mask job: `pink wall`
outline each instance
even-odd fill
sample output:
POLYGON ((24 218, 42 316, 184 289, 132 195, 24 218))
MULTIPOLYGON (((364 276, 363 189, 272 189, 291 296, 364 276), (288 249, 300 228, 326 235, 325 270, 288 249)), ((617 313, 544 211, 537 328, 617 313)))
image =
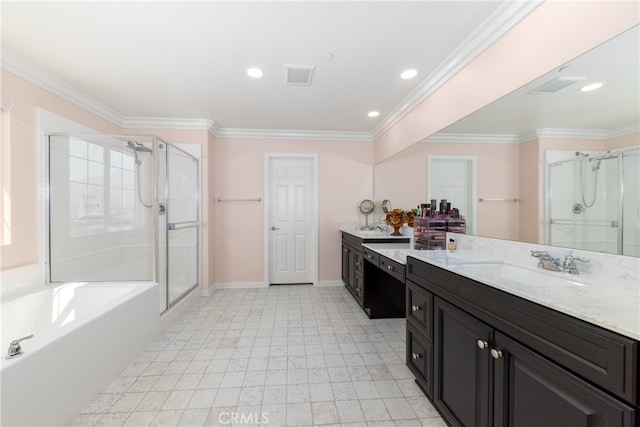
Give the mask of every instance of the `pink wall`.
MULTIPOLYGON (((519 148, 517 144, 429 143, 419 143, 375 166, 375 178, 374 189, 376 200, 390 199, 393 207, 408 209, 426 201, 428 185, 427 174, 427 156, 432 155, 476 156, 477 161, 477 183, 478 197, 491 198, 507 198, 518 197, 518 158, 519 148)), ((484 236, 516 240, 518 236, 518 205, 514 203, 478 203, 477 229, 476 234, 484 236)))
POLYGON ((637 24, 639 20, 640 3, 633 1, 618 1, 614 2, 600 1, 579 1, 575 2, 545 2, 503 37, 487 49, 467 66, 376 140, 374 146, 376 164, 501 97, 637 24))
POLYGON ((8 143, 10 154, 10 183, 7 187, 3 181, 3 194, 7 194, 8 199, 11 212, 11 243, 0 247, 0 270, 38 262, 38 223, 38 169, 36 123, 36 108, 41 107, 69 119, 107 134, 120 133, 120 128, 115 125, 8 72, 2 70, 2 98, 12 100, 13 107, 10 112, 10 141, 2 141, 3 145, 8 143))
MULTIPOLYGON (((340 281, 340 248, 341 236, 338 230, 340 224, 358 221, 357 206, 362 199, 372 197, 373 168, 372 163, 372 147, 370 142, 297 140, 292 141, 223 139, 217 138, 215 142, 214 191, 208 194, 210 198, 264 198, 264 173, 265 153, 317 153, 318 165, 319 281, 340 281)), ((215 202, 215 281, 217 285, 228 286, 265 283, 264 248, 264 204, 253 202, 215 202)))

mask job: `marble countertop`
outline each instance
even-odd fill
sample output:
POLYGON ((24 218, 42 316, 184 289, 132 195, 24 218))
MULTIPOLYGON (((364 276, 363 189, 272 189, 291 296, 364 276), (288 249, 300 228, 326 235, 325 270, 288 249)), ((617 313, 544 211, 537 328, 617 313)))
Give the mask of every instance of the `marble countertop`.
POLYGON ((376 228, 373 230, 361 230, 362 225, 351 224, 347 225, 342 225, 339 230, 360 238, 365 239, 390 239, 388 240, 407 239, 411 236, 391 236, 389 231, 386 233, 381 231, 376 228))
POLYGON ((372 250, 381 255, 392 260, 404 265, 406 264, 406 257, 409 251, 411 251, 409 243, 366 243, 362 245, 362 246, 372 250))
POLYGON ((612 278, 606 282, 592 278, 589 274, 572 275, 565 273, 548 271, 537 267, 535 261, 529 266, 514 266, 485 253, 474 251, 423 251, 409 250, 407 255, 512 294, 633 339, 640 340, 640 284, 612 278), (510 278, 509 269, 518 273, 523 280, 510 278))
POLYGON ((472 250, 442 251, 412 250, 407 243, 375 243, 362 245, 384 256, 405 265, 407 255, 412 257, 536 303, 633 339, 640 340, 640 284, 631 281, 613 277, 604 281, 590 274, 571 275, 567 273, 548 271, 537 267, 536 261, 532 259, 530 265, 517 265, 506 263, 499 257, 490 253, 472 250))

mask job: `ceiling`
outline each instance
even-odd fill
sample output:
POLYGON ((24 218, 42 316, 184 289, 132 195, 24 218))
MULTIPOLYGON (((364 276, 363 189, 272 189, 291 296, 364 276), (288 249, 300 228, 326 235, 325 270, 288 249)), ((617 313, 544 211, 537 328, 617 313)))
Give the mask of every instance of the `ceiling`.
POLYGON ((533 131, 542 131, 546 129, 585 134, 597 137, 599 131, 603 134, 630 131, 637 132, 640 119, 640 27, 636 26, 531 82, 476 112, 449 126, 428 140, 433 141, 447 135, 465 134, 515 136, 526 137, 533 131), (540 95, 529 92, 554 79, 574 77, 583 79, 553 93, 540 95), (588 84, 598 82, 603 83, 602 88, 591 92, 581 92, 580 88, 588 84))
POLYGON ((525 2, 493 1, 294 1, 106 2, 82 1, 10 2, 2 1, 2 47, 4 68, 9 58, 17 58, 96 101, 121 117, 192 118, 213 120, 220 129, 266 129, 375 133, 396 119, 461 66, 524 17, 525 2), (315 67, 311 86, 284 86, 284 64, 310 65, 315 67), (244 72, 250 65, 264 69, 264 78, 251 80, 244 72), (411 80, 400 80, 399 73, 408 68, 418 69, 418 76, 411 80), (378 109, 380 117, 368 118, 367 112, 378 109), (323 61, 323 53, 332 53, 333 61, 323 61))

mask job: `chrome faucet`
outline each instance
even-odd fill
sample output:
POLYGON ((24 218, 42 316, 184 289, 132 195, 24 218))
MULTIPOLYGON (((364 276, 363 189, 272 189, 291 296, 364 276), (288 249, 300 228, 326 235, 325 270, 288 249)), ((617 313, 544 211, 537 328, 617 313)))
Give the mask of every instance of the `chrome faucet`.
POLYGON ((539 259, 538 267, 540 267, 547 270, 561 272, 566 272, 570 274, 579 274, 579 270, 577 266, 576 262, 581 262, 586 263, 590 261, 583 258, 573 256, 571 251, 566 255, 564 260, 561 264, 559 258, 555 258, 545 251, 535 251, 531 250, 531 255, 539 259))
POLYGON ((16 340, 11 341, 10 344, 6 358, 6 359, 10 359, 21 355, 23 352, 20 345, 20 342, 27 339, 33 338, 33 334, 16 340))
POLYGON ((571 250, 565 257, 564 261, 562 266, 564 271, 568 272, 570 274, 579 274, 579 270, 577 266, 576 262, 588 263, 590 260, 579 257, 574 257, 571 250))
POLYGON ((562 271, 560 262, 558 258, 553 258, 548 252, 544 251, 531 251, 531 256, 539 258, 538 266, 544 269, 552 271, 558 271, 558 272, 562 271))
POLYGON ((378 225, 377 227, 379 231, 384 232, 386 235, 388 231, 388 227, 385 225, 378 225))

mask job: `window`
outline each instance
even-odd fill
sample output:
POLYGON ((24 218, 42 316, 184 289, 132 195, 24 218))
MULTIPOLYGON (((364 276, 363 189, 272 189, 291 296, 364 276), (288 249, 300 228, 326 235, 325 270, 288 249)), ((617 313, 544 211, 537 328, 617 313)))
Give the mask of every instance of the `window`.
POLYGON ((77 138, 71 137, 69 141, 69 187, 70 233, 71 237, 75 237, 98 234, 108 231, 116 231, 134 228, 136 219, 135 200, 135 161, 133 156, 113 148, 106 149, 102 145, 77 138))

